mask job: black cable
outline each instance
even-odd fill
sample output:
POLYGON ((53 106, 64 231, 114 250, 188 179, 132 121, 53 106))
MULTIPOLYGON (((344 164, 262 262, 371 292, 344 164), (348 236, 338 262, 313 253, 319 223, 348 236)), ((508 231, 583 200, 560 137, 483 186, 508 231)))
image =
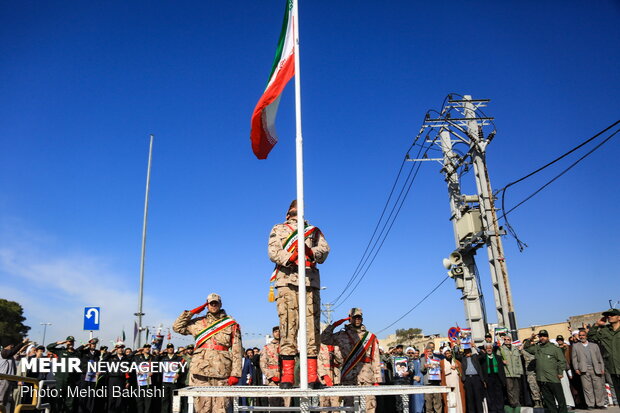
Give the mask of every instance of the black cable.
POLYGON ((378 331, 377 334, 378 334, 386 330, 394 325, 405 317, 418 307, 420 305, 442 285, 446 280, 451 278, 447 276, 437 285, 415 305, 400 317, 392 323, 390 324, 386 327, 378 331))
MULTIPOLYGON (((367 261, 376 245, 377 241, 376 240, 368 256, 366 256, 369 248, 373 242, 378 229, 382 221, 395 189, 400 179, 400 176, 408 156, 405 156, 400 166, 399 171, 390 192, 381 214, 369 241, 353 273, 344 288, 332 303, 335 305, 342 296, 353 283, 358 276, 361 269, 367 261)), ((417 143, 424 129, 422 128, 406 152, 408 155, 411 150, 417 143)), ((386 222, 388 222, 393 213, 395 206, 392 209, 386 222)), ((402 188, 401 191, 394 205, 396 205, 402 194, 402 188)), ((405 181, 404 188, 411 174, 411 170, 405 181)), ((384 224, 379 236, 380 237, 384 230, 387 224, 384 224)), ((420 149, 418 151, 418 155, 423 150, 423 145, 420 145, 420 149)))
POLYGON ((511 182, 502 188, 496 192, 504 191, 509 187, 518 183, 530 177, 543 170, 562 159, 579 149, 596 138, 615 126, 620 123, 620 119, 612 124, 585 141, 570 150, 562 155, 532 172, 528 174, 523 177, 511 182))
MULTIPOLYGON (((578 159, 549 181, 540 187, 535 191, 520 202, 509 210, 503 213, 502 217, 506 220, 506 216, 522 205, 530 199, 563 175, 571 169, 588 156, 598 149, 607 142, 619 132, 620 132, 620 129, 618 129, 604 140, 578 159)), ((503 189, 502 202, 502 211, 504 211, 505 191, 508 186, 503 189)), ((616 124, 620 122, 619 120, 616 124)))
POLYGON ((390 232, 398 216, 406 198, 410 190, 420 168, 421 164, 418 164, 418 166, 413 177, 408 186, 405 194, 392 221, 387 229, 387 231, 381 242, 375 252, 373 257, 367 266, 363 274, 358 278, 357 282, 353 288, 349 292, 345 298, 343 298, 341 302, 333 308, 335 309, 339 307, 346 302, 346 301, 352 294, 357 288, 366 275, 370 268, 374 262, 386 239, 390 232))

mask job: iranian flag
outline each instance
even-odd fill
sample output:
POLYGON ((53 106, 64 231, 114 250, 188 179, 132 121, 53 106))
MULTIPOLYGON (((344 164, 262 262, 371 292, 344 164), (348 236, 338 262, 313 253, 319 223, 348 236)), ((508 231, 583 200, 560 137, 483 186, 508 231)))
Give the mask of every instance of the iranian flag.
POLYGON ((259 100, 254 110, 251 121, 251 141, 254 154, 260 159, 265 159, 278 140, 275 127, 275 120, 282 92, 288 82, 295 75, 293 20, 293 5, 292 0, 287 0, 283 23, 275 57, 265 91, 259 100))

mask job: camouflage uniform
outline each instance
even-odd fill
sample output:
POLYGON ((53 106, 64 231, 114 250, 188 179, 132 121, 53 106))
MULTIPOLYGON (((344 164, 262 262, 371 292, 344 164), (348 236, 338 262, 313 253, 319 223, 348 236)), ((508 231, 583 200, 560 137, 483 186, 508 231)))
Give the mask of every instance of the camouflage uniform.
MULTIPOLYGON (((227 386, 229 377, 240 377, 243 354, 240 330, 238 325, 234 324, 217 333, 204 344, 202 348, 195 348, 191 359, 190 376, 190 386, 227 386)), ((176 320, 173 325, 173 330, 179 334, 196 336, 200 332, 218 320, 226 316, 225 310, 221 309, 216 313, 211 313, 192 319, 193 313, 185 310, 176 320)), ((216 412, 225 412, 231 402, 228 398, 216 397, 196 397, 195 402, 195 408, 197 413, 216 412)))
MULTIPOLYGON (((297 217, 291 217, 283 224, 275 225, 271 231, 268 246, 269 257, 278 267, 275 285, 278 290, 278 295, 276 300, 278 314, 280 322, 281 344, 281 355, 286 356, 295 356, 297 352, 298 314, 298 265, 288 262, 292 254, 285 249, 284 245, 287 239, 297 228, 297 217)), ((319 351, 320 299, 319 291, 320 285, 320 274, 316 266, 306 267, 306 300, 307 308, 306 312, 307 328, 308 356, 316 357, 319 351)), ((305 247, 311 249, 316 263, 320 264, 325 261, 330 249, 321 231, 317 229, 305 242, 305 247)), ((303 260, 304 256, 298 258, 303 260)))
POLYGON ((536 357, 523 349, 520 352, 524 359, 525 363, 525 369, 527 382, 529 386, 532 399, 534 403, 534 407, 542 407, 542 399, 540 391, 536 378, 536 357))
MULTIPOLYGON (((260 353, 260 367, 267 381, 267 386, 277 386, 281 378, 280 365, 280 340, 273 339, 270 343, 264 346, 260 353)), ((279 397, 269 397, 269 406, 275 407, 290 406, 291 397, 287 397, 283 398, 279 397)))
MULTIPOLYGON (((357 385, 368 386, 381 382, 380 359, 379 354, 378 341, 376 340, 369 346, 363 359, 345 376, 343 371, 341 381, 343 385, 357 385)), ((350 354, 352 349, 363 336, 367 330, 363 324, 357 329, 351 324, 346 324, 343 330, 335 333, 333 331, 335 327, 332 325, 327 326, 321 335, 321 343, 339 347, 341 354, 350 354)), ((376 408, 376 401, 375 396, 366 396, 366 411, 369 413, 374 413, 376 408)), ((353 397, 344 397, 344 406, 353 406, 353 397)), ((361 315, 361 309, 353 309, 350 316, 361 315)))
MULTIPOLYGON (((326 384, 324 378, 327 375, 332 381, 333 385, 339 385, 341 381, 341 376, 340 367, 343 361, 341 353, 339 348, 331 345, 321 344, 318 359, 318 372, 323 384, 326 384)), ((333 407, 340 406, 340 396, 320 396, 320 407, 333 407)))

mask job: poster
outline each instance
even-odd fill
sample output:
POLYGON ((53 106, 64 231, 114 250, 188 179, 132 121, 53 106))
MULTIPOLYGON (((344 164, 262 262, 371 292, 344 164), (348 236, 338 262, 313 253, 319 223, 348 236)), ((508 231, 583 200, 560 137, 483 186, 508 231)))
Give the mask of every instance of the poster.
POLYGON ((429 381, 430 380, 441 380, 440 367, 440 360, 436 358, 432 358, 428 359, 428 364, 432 365, 428 368, 427 372, 429 381))
POLYGON ((460 337, 461 345, 462 349, 471 349, 472 347, 472 342, 471 329, 469 328, 462 328, 460 332, 460 337))
POLYGON ((407 376, 405 374, 408 370, 408 358, 404 356, 397 356, 393 358, 393 367, 394 375, 395 377, 399 377, 402 378, 407 376))

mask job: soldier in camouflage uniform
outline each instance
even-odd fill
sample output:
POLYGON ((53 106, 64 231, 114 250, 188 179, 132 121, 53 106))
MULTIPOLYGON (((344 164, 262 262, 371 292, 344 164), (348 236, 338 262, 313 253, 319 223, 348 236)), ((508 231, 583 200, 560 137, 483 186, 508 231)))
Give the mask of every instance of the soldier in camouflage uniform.
MULTIPOLYGON (((176 320, 173 325, 173 330, 179 334, 195 336, 196 342, 191 361, 190 374, 190 385, 197 386, 232 386, 237 384, 241 375, 243 352, 239 325, 221 308, 221 297, 213 292, 207 298, 207 302, 201 306, 191 311, 184 311, 176 320), (208 312, 205 316, 193 317, 203 311, 208 305, 208 312)), ((196 397, 195 402, 195 408, 197 413, 218 412, 225 413, 231 401, 227 398, 217 397, 196 397)))
MULTIPOLYGON (((338 347, 331 345, 321 344, 318 359, 318 373, 322 383, 326 386, 330 387, 341 383, 341 378, 340 367, 343 361, 341 353, 338 347)), ((320 407, 335 407, 340 406, 340 396, 320 396, 320 407)))
POLYGON ((536 377, 536 357, 528 352, 521 348, 520 352, 523 357, 525 364, 525 369, 527 382, 529 386, 531 396, 534 403, 534 407, 542 407, 542 398, 539 386, 538 385, 536 377))
POLYGON ((325 261, 329 252, 329 247, 321 231, 317 228, 306 225, 305 250, 305 257, 298 257, 296 242, 291 245, 287 244, 288 239, 297 229, 297 203, 295 199, 291 204, 287 213, 285 223, 276 225, 272 229, 269 237, 268 250, 270 260, 276 264, 276 274, 275 285, 278 290, 278 295, 276 301, 280 324, 282 368, 282 374, 280 384, 280 388, 292 388, 294 380, 295 357, 297 353, 298 315, 298 259, 304 259, 306 266, 306 303, 308 370, 308 382, 313 389, 321 387, 317 371, 317 358, 319 350, 320 314, 320 274, 315 264, 320 264, 325 261))
MULTIPOLYGON (((74 411, 75 399, 68 394, 68 388, 77 388, 80 378, 80 373, 72 372, 64 372, 58 371, 54 373, 56 381, 56 387, 64 397, 55 397, 56 408, 58 412, 65 413, 71 413, 74 411)), ((55 354, 59 359, 68 358, 73 358, 80 359, 80 355, 74 348, 74 344, 75 340, 73 336, 68 336, 65 341, 59 341, 48 345, 47 350, 51 353, 55 354), (58 347, 64 343, 65 347, 58 347)))
MULTIPOLYGON (((341 354, 347 355, 342 364, 341 371, 341 380, 343 385, 360 385, 364 386, 377 385, 381 380, 380 362, 378 341, 374 334, 368 332, 363 324, 363 316, 361 308, 352 308, 349 317, 338 321, 326 327, 321 336, 321 343, 339 347, 341 354), (344 329, 334 333, 334 328, 350 319, 350 324, 346 324, 344 329), (360 351, 356 353, 352 351, 360 341, 360 351)), ((374 396, 366 396, 366 412, 374 413, 376 408, 376 401, 374 396)), ((344 406, 353 406, 353 397, 344 397, 344 406)))
MULTIPOLYGON (((280 363, 280 336, 279 325, 272 328, 273 340, 268 344, 264 346, 260 353, 260 367, 267 381, 267 386, 278 386, 281 378, 280 363)), ((290 406, 290 398, 270 397, 268 399, 270 407, 277 407, 290 406)))

